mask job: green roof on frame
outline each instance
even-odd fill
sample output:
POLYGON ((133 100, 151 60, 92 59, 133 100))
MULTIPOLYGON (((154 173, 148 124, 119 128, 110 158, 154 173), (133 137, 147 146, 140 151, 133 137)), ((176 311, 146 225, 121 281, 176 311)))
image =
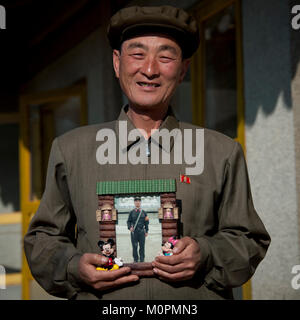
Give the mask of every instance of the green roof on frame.
POLYGON ((97 195, 125 194, 148 193, 176 192, 176 188, 175 179, 154 179, 152 180, 135 180, 113 181, 109 181, 97 182, 97 195))

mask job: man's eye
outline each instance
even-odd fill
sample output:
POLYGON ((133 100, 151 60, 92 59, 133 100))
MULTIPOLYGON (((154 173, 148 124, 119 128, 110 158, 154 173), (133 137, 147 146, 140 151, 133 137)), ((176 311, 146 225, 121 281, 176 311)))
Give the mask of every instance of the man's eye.
POLYGON ((136 58, 140 58, 139 59, 144 57, 144 54, 142 53, 133 53, 132 56, 136 58))
POLYGON ((169 62, 175 60, 171 57, 167 56, 161 56, 160 59, 162 62, 169 62))

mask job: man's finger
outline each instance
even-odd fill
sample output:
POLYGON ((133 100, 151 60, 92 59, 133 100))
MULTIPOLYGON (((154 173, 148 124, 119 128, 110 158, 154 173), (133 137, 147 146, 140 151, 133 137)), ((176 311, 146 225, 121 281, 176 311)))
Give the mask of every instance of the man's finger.
POLYGON ((177 273, 183 271, 187 269, 189 269, 186 264, 187 263, 180 263, 173 266, 173 265, 166 264, 160 263, 156 261, 152 263, 153 268, 161 270, 171 274, 177 273))
POLYGON ((178 240, 174 247, 173 252, 174 254, 178 254, 182 252, 190 243, 191 245, 191 240, 194 241, 194 240, 188 237, 184 237, 184 238, 178 240))
POLYGON ((156 261, 163 264, 175 265, 181 263, 183 259, 182 255, 180 254, 176 254, 178 255, 166 256, 158 256, 156 257, 154 262, 156 261))
POLYGON ((128 274, 131 270, 129 267, 123 267, 117 270, 105 271, 107 270, 95 270, 94 277, 94 282, 96 282, 100 280, 109 281, 113 281, 128 274))
POLYGON ((84 254, 82 258, 84 263, 89 264, 100 266, 102 266, 107 263, 108 259, 108 258, 96 253, 95 254, 91 253, 92 254, 84 254))
POLYGON ((162 270, 161 270, 154 268, 153 270, 155 274, 160 278, 158 279, 164 280, 170 282, 175 282, 187 280, 192 278, 193 276, 193 272, 185 270, 184 271, 172 274, 169 273, 162 270))
POLYGON ((114 281, 114 285, 118 285, 117 286, 125 284, 131 282, 135 282, 139 280, 139 277, 136 275, 130 275, 128 276, 122 277, 117 279, 114 281))

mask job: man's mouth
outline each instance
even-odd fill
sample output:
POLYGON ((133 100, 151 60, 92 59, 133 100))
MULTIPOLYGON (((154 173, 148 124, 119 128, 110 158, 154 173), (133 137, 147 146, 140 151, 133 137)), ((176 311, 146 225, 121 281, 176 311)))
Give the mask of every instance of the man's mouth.
POLYGON ((161 86, 157 83, 153 83, 141 82, 137 82, 138 85, 142 87, 158 87, 161 86))

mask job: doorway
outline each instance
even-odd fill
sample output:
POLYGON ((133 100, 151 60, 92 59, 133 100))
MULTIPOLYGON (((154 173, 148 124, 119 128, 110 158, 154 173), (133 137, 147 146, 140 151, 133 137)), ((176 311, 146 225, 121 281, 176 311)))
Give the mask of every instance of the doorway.
MULTIPOLYGON (((20 177, 20 204, 22 216, 22 240, 26 234, 31 218, 38 209, 45 185, 48 160, 53 139, 62 134, 79 126, 87 124, 87 110, 86 87, 85 83, 66 88, 33 94, 22 95, 20 99, 20 128, 19 151, 20 177)), ((24 300, 42 298, 35 296, 37 291, 37 285, 30 272, 24 252, 22 254, 22 296, 24 300)))
MULTIPOLYGON (((243 73, 242 38, 241 7, 241 0, 204 0, 191 9, 192 12, 196 17, 200 27, 200 45, 198 50, 192 59, 191 70, 192 110, 193 123, 197 125, 218 131, 238 141, 246 154, 244 110, 243 73)), ((240 288, 234 290, 235 299, 251 300, 251 279, 240 288)))

